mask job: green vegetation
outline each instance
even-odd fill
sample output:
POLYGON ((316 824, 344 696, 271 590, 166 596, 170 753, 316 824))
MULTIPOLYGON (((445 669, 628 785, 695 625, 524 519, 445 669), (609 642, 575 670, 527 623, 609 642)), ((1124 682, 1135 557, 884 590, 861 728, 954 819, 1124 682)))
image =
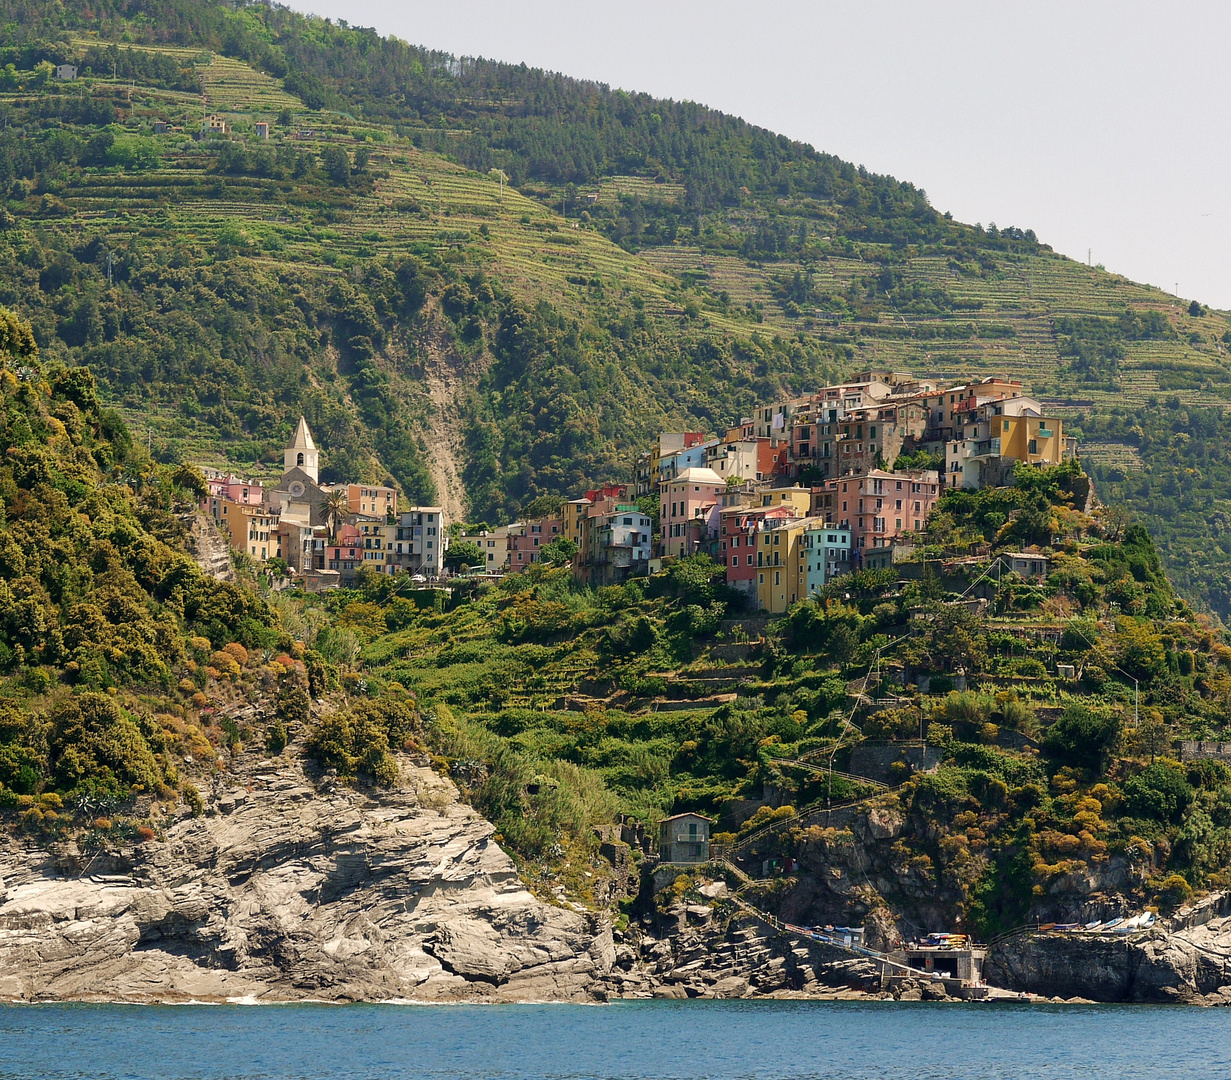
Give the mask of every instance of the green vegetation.
POLYGON ((139 800, 192 800, 179 775, 186 755, 211 769, 221 746, 240 735, 212 725, 216 706, 230 691, 261 680, 249 657, 293 646, 262 602, 249 590, 205 577, 183 549, 183 512, 194 476, 151 461, 114 412, 101 408, 90 371, 41 363, 29 325, 0 308, 0 807, 20 808, 31 827, 67 828, 75 814, 89 818, 139 800))
POLYGON ((1115 505, 1132 507, 1153 536, 1169 573, 1183 593, 1224 621, 1231 617, 1231 462, 1227 450, 1231 436, 1231 420, 1222 407, 1185 405, 1177 394, 1161 400, 1152 398, 1144 410, 1119 407, 1088 412, 1081 417, 1082 431, 1094 445, 1088 466, 1104 499, 1115 505))
MULTIPOLYGON (((1115 510, 1081 511, 1086 479, 1075 466, 1020 471, 1012 488, 943 496, 916 562, 850 576, 774 623, 752 618, 708 556, 679 560, 658 576, 592 591, 548 560, 499 583, 407 595, 406 582, 366 572, 356 588, 318 597, 259 596, 252 578, 231 585, 204 577, 183 551, 183 515, 201 485, 192 469, 155 463, 100 401, 90 371, 41 357, 29 325, 0 313, 0 611, 0 804, 18 827, 100 848, 154 837, 173 803, 201 813, 200 784, 249 746, 264 754, 303 753, 340 778, 378 786, 396 781, 398 754, 433 761, 493 823, 534 881, 582 879, 595 825, 627 812, 649 821, 686 808, 713 814, 731 840, 754 837, 753 849, 771 858, 837 840, 791 818, 795 810, 873 797, 905 821, 892 849, 906 881, 918 880, 981 933, 1073 895, 1089 877, 1163 907, 1226 881, 1231 855, 1231 769, 1220 761, 1178 759, 1179 739, 1226 739, 1231 728, 1231 648, 1171 590, 1148 534, 1115 510), (922 735, 943 754, 939 770, 924 774, 893 763, 888 794, 824 766, 845 769, 862 742, 903 746, 922 735), (1042 583, 994 567, 998 554, 1031 545, 1049 564, 1042 583)), ((909 907, 906 887, 881 899, 909 907)))
MULTIPOLYGON (((760 402, 796 392, 858 367, 910 368, 927 374, 1012 373, 1055 401, 1145 413, 1151 396, 1172 395, 1182 410, 1224 406, 1231 391, 1223 316, 1056 256, 1028 230, 963 225, 934 210, 919 190, 693 103, 666 102, 511 64, 458 59, 275 7, 163 0, 45 5, 3 0, 0 154, 0 298, 31 321, 44 356, 93 367, 104 399, 127 415, 160 462, 187 460, 272 473, 289 426, 301 411, 323 438, 326 476, 395 482, 413 499, 443 498, 443 481, 460 475, 473 517, 506 521, 543 493, 574 494, 589 483, 626 475, 637 448, 662 427, 721 429, 760 402), (232 131, 197 140, 201 91, 232 131), (83 78, 57 84, 46 62, 77 62, 83 78), (257 120, 271 124, 269 140, 255 137, 257 120)), ((1217 574, 1190 573, 1189 557, 1211 534, 1197 509, 1178 540, 1163 539, 1162 556, 1187 595, 1222 613, 1217 574)), ((1148 499, 1129 484, 1118 497, 1144 517, 1154 512, 1148 499)), ((1177 515, 1147 519, 1157 537, 1177 515)))
MULTIPOLYGON (((1147 533, 1106 509, 1089 516, 1079 508, 1086 479, 1074 465, 1041 471, 1023 470, 1012 488, 943 496, 918 562, 853 575, 776 623, 751 622, 720 568, 703 555, 679 561, 659 576, 591 591, 549 565, 456 594, 442 609, 420 608, 377 577, 309 604, 358 641, 357 663, 371 695, 412 693, 423 707, 423 730, 413 734, 498 828, 504 843, 531 869, 547 875, 585 850, 591 827, 622 811, 650 821, 687 808, 714 815, 730 841, 776 826, 753 843, 765 858, 800 854, 829 834, 792 823, 794 811, 868 797, 905 820, 892 855, 926 893, 890 893, 882 898, 902 911, 926 894, 984 934, 1015 924, 1030 907, 1069 900, 1088 874, 1144 903, 1173 904, 1195 889, 1225 884, 1231 850, 1231 769, 1217 761, 1179 761, 1178 740, 1226 738, 1231 727, 1231 651, 1171 590, 1147 533), (906 747, 922 733, 943 755, 936 773, 915 773, 902 761, 890 768, 888 795, 847 776, 827 776, 827 761, 844 770, 860 743, 906 747), (998 553, 1028 546, 1050 562, 1042 583, 994 567, 998 553)), ((320 761, 344 771, 362 752, 353 746, 320 761)))

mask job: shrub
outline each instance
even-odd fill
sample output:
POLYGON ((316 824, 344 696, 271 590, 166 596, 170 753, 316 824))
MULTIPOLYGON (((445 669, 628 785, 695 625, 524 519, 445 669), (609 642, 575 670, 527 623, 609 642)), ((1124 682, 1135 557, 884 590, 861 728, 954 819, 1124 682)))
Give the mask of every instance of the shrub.
POLYGON ((194 816, 198 816, 204 812, 204 803, 199 791, 193 783, 189 782, 185 782, 180 790, 184 801, 194 816))
POLYGON ((235 641, 224 646, 222 651, 230 655, 241 668, 247 665, 248 659, 248 653, 244 646, 235 641))
POLYGON ((276 706, 276 714, 279 720, 285 724, 306 722, 309 718, 311 703, 307 689, 302 685, 302 678, 297 672, 291 671, 280 678, 276 706))
POLYGON ((268 752, 276 755, 281 753, 288 744, 288 731, 282 719, 277 717, 269 727, 266 744, 268 752))
POLYGON ((1156 899, 1161 907, 1174 908, 1191 898, 1193 891, 1186 879, 1178 873, 1173 873, 1162 881, 1156 899))
POLYGON ((1194 790, 1178 769, 1163 762, 1156 762, 1140 773, 1128 779, 1123 786, 1128 811, 1134 817, 1177 823, 1194 798, 1194 790))
POLYGON ((1117 717, 1101 715, 1083 705, 1073 704, 1067 707, 1061 716, 1048 731, 1043 741, 1043 747, 1050 756, 1062 762, 1082 768, 1096 769, 1100 766, 1103 756, 1119 735, 1120 723, 1117 717))
POLYGON ((412 733, 420 729, 418 717, 409 702, 384 698, 356 703, 323 717, 312 729, 305 744, 308 752, 322 767, 335 769, 340 776, 350 778, 366 774, 377 783, 388 786, 397 781, 398 769, 390 747, 401 747, 412 733))
POLYGON ((232 653, 220 649, 210 657, 210 666, 215 672, 210 676, 216 679, 236 679, 240 677, 241 673, 240 665, 232 653))
POLYGON ((786 805, 776 808, 762 806, 740 827, 739 835, 746 835, 775 822, 794 816, 795 810, 793 806, 786 805))

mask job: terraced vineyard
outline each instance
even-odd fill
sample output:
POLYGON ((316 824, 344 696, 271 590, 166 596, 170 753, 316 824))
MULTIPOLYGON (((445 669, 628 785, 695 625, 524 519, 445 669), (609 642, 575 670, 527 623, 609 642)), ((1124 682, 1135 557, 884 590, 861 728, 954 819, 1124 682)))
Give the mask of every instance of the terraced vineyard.
MULTIPOLYGON (((911 369, 941 377, 1007 372, 1037 389, 1059 411, 1145 402, 1165 392, 1187 404, 1224 404, 1231 399, 1231 381, 1220 333, 1189 317, 1179 302, 1161 292, 1051 254, 1001 256, 993 268, 975 272, 936 255, 909 255, 898 263, 905 281, 950 296, 955 310, 926 316, 888 304, 869 318, 821 303, 791 315, 781 299, 783 284, 802 269, 822 296, 846 297, 857 292, 892 254, 885 245, 864 244, 855 254, 761 261, 680 241, 630 253, 603 239, 590 222, 561 218, 550 198, 530 198, 489 176, 466 170, 377 125, 335 113, 309 110, 275 79, 237 60, 199 49, 153 47, 200 71, 205 104, 192 96, 136 86, 129 95, 133 117, 145 124, 158 117, 184 129, 162 137, 162 167, 136 176, 86 172, 65 197, 83 228, 104 233, 170 229, 209 245, 241 226, 248 256, 269 265, 333 275, 358 262, 435 249, 479 266, 518 296, 548 302, 583 318, 599 298, 635 296, 648 316, 680 318, 691 295, 699 309, 699 328, 717 334, 746 334, 760 328, 839 344, 853 365, 911 369), (366 194, 347 198, 266 177, 216 175, 209 149, 188 139, 203 107, 227 115, 238 137, 251 140, 252 124, 290 111, 296 129, 275 132, 274 142, 317 154, 330 145, 353 151, 362 140, 371 148, 374 183, 366 194), (1126 309, 1162 311, 1177 331, 1173 339, 1127 343, 1115 386, 1077 384, 1065 375, 1054 326, 1057 318, 1113 318, 1126 309)), ((582 197, 583 206, 608 207, 624 199, 677 204, 684 196, 684 185, 650 177, 611 175, 582 197)), ((746 228, 765 223, 764 215, 736 209, 726 214, 726 224, 746 228)))
MULTIPOLYGON (((560 175, 588 137, 581 118, 551 148, 520 120, 543 106, 534 84, 458 78, 471 67, 424 55, 439 84, 416 108, 367 110, 361 97, 315 92, 329 108, 310 108, 280 80, 218 40, 184 43, 183 35, 122 45, 174 73, 163 81, 96 77, 0 97, 0 104, 50 147, 57 128, 78 141, 73 165, 39 176, 33 163, 7 194, 15 225, 0 235, 16 291, 49 352, 114 373, 103 388, 161 454, 260 472, 277 468, 278 424, 305 408, 351 456, 346 468, 423 493, 446 490, 458 515, 468 494, 495 521, 546 489, 571 494, 591 481, 626 474, 643 440, 663 425, 720 429, 761 403, 864 367, 908 369, 936 377, 1013 375, 1080 428, 1094 410, 1218 406, 1231 401, 1227 318, 1055 254, 1018 229, 996 234, 943 220, 891 180, 835 170, 800 179, 809 151, 738 131, 718 150, 703 140, 728 122, 715 114, 679 116, 664 102, 641 128, 622 103, 611 118, 626 139, 604 171, 575 182, 536 174, 533 158, 560 175), (381 283, 417 265, 430 292, 412 317, 395 318, 381 283), (176 267, 148 292, 107 289, 102 252, 118 253, 122 283, 138 265, 176 267), (527 350, 498 341, 510 302, 539 319, 527 350), (665 116, 702 157, 671 165, 672 144, 650 137, 665 116), (195 326, 163 334, 154 359, 145 352, 180 310, 195 326), (227 119, 227 135, 199 138, 203 114, 227 119), (129 140, 125 155, 92 149, 95 138, 129 140), (102 329, 139 326, 131 309, 149 304, 147 331, 102 329), (442 293, 451 281, 459 299, 447 312, 442 293), (256 139, 256 121, 272 124, 269 141, 256 139), (723 192, 712 175, 744 178, 723 192)), ((1114 431, 1089 453, 1116 475, 1141 474, 1134 445, 1114 431)), ((76 34, 72 48, 110 47, 97 36, 76 34)), ((293 87, 304 71, 282 65, 293 87)))

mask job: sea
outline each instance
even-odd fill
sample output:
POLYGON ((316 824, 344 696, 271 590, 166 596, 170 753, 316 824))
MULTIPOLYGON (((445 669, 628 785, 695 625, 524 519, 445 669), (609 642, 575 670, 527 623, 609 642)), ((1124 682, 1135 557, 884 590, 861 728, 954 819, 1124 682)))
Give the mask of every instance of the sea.
POLYGON ((804 1080, 1155 1080, 1231 1080, 1231 1010, 1159 1006, 763 1001, 645 1001, 598 1006, 540 1005, 469 1006, 343 1005, 210 1006, 26 1005, 0 1007, 0 1079, 5 1080, 351 1080, 804 1080))

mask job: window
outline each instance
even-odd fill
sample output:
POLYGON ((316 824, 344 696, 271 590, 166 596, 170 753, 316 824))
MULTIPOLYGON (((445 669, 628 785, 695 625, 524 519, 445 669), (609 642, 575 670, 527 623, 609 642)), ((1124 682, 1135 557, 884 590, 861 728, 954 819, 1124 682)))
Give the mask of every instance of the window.
POLYGON ((780 584, 780 572, 775 570, 774 579, 774 585, 776 586, 780 584))
POLYGON ((753 564, 753 555, 749 554, 747 557, 747 565, 752 566, 753 564))

